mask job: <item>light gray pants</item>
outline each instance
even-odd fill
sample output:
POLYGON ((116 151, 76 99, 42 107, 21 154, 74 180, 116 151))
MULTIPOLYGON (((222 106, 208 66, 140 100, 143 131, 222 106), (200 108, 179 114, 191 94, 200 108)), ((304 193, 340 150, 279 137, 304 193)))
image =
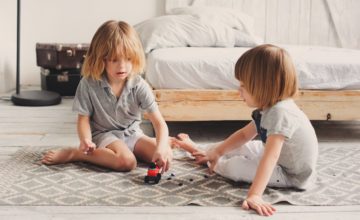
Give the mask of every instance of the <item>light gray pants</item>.
MULTIPOLYGON (((249 142, 220 157, 217 164, 214 169, 217 174, 235 181, 242 181, 250 183, 252 182, 256 174, 257 168, 258 166, 264 151, 264 147, 262 141, 249 141, 249 142)), ((278 165, 276 165, 269 181, 268 186, 283 187, 292 187, 287 177, 282 168, 278 165)), ((209 144, 199 145, 199 148, 205 151, 214 147, 220 144, 221 143, 215 143, 209 144)))

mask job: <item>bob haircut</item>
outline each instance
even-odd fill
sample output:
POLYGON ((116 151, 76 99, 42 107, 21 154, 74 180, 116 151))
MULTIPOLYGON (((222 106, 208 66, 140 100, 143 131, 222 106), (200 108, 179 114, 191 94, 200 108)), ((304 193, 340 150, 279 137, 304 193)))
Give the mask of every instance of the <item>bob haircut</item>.
POLYGON ((255 101, 261 109, 270 107, 282 100, 293 97, 297 95, 298 85, 296 71, 290 56, 284 49, 270 44, 265 44, 253 48, 245 52, 238 60, 235 66, 235 77, 242 82, 244 87, 253 97, 255 101))
POLYGON ((87 52, 82 69, 82 75, 86 78, 90 77, 95 80, 100 80, 102 75, 105 71, 105 60, 115 60, 121 58, 126 58, 131 60, 133 66, 130 77, 136 74, 142 73, 145 67, 145 57, 142 45, 138 35, 134 28, 125 22, 110 20, 100 26, 93 37, 88 51, 87 52))

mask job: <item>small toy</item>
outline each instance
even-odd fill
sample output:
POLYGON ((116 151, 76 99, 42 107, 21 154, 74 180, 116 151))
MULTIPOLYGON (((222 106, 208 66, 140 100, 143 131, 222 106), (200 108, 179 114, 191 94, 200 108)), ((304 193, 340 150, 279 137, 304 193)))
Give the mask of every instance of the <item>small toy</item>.
POLYGON ((151 163, 148 169, 147 174, 144 179, 144 182, 148 184, 155 184, 159 183, 159 182, 161 178, 160 168, 154 163, 151 163))

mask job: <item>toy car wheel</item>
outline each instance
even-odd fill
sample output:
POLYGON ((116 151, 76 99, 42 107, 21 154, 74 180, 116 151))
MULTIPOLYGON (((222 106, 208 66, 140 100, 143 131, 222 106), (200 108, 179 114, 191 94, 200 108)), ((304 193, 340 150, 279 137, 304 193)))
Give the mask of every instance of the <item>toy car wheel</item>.
POLYGON ((145 176, 144 181, 145 183, 149 183, 149 176, 145 176))
POLYGON ((159 183, 159 182, 161 178, 161 174, 159 173, 158 173, 155 180, 155 183, 159 183))

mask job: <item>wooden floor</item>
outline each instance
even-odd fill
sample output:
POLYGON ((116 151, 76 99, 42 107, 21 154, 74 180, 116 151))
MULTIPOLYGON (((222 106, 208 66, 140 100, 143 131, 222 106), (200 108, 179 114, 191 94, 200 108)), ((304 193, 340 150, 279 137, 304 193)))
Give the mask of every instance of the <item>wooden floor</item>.
MULTIPOLYGON (((11 102, 0 100, 0 164, 9 159, 14 152, 24 146, 77 146, 78 143, 75 124, 76 116, 71 110, 72 99, 64 99, 60 105, 48 107, 23 107, 13 106, 11 102)), ((237 207, 198 207, 194 206, 184 207, 125 207, 109 206, 103 207, 81 206, 0 206, 0 219, 73 219, 118 219, 198 219, 263 219, 251 212, 244 211, 237 207)), ((270 219, 360 219, 360 206, 306 206, 276 205, 278 212, 270 219)), ((188 132, 196 141, 205 142, 221 140, 246 122, 198 122, 176 123, 169 123, 170 133, 173 135, 179 132, 188 132)), ((360 144, 360 122, 313 122, 320 141, 327 141, 342 142, 355 142, 360 144)), ((152 133, 148 123, 143 124, 144 132, 152 133)))

